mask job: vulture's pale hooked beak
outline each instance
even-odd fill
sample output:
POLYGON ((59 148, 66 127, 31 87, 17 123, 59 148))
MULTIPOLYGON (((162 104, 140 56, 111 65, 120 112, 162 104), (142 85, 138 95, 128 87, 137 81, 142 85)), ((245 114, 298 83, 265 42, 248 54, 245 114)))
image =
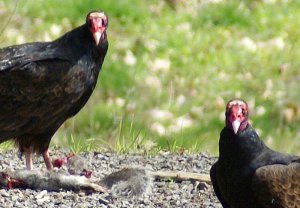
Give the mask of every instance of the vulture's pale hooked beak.
POLYGON ((93 33, 93 37, 95 41, 96 45, 98 45, 100 41, 102 34, 101 32, 97 31, 93 33))
POLYGON ((240 122, 236 120, 232 122, 232 126, 235 134, 237 134, 238 130, 240 126, 240 122))

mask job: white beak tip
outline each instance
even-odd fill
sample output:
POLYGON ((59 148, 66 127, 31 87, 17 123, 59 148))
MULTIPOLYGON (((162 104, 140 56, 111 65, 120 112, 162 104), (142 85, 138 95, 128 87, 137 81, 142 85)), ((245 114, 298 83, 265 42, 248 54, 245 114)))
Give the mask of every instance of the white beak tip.
POLYGON ((102 35, 103 34, 99 32, 95 32, 94 34, 93 32, 93 35, 96 45, 98 45, 100 41, 100 39, 102 35))
POLYGON ((236 120, 233 122, 232 121, 232 125, 234 133, 237 134, 240 124, 240 122, 236 120))

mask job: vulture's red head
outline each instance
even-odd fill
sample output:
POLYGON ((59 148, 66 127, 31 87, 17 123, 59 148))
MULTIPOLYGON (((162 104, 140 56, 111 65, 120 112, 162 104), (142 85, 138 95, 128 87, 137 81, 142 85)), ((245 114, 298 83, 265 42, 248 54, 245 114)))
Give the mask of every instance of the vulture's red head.
POLYGON ((106 15, 102 12, 94 11, 88 14, 86 18, 86 23, 88 27, 88 28, 92 35, 95 41, 96 45, 105 41, 106 41, 106 30, 108 26, 108 19, 106 15))
POLYGON ((231 100, 227 103, 225 115, 226 117, 226 127, 233 130, 235 134, 236 134, 243 131, 247 126, 248 122, 248 106, 246 102, 240 99, 234 99, 232 100, 231 100))

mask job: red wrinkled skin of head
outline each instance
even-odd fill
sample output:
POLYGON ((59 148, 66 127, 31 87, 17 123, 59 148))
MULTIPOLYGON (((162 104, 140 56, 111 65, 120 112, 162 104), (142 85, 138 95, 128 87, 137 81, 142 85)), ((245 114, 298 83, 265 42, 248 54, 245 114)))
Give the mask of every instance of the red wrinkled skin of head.
POLYGON ((90 26, 89 28, 92 33, 94 33, 98 31, 100 32, 104 32, 103 31, 105 28, 105 24, 103 18, 92 17, 88 17, 89 24, 90 26))
POLYGON ((101 35, 100 39, 94 41, 97 43, 102 40, 104 40, 106 35, 105 33, 108 26, 108 20, 106 15, 102 12, 91 12, 87 15, 86 20, 86 24, 88 25, 89 31, 92 33, 90 34, 100 33, 101 35))
POLYGON ((227 103, 225 115, 226 117, 226 127, 233 130, 233 126, 232 125, 234 121, 238 121, 240 124, 239 128, 237 133, 241 132, 247 127, 248 121, 248 106, 246 102, 240 99, 235 99, 231 100, 227 103))

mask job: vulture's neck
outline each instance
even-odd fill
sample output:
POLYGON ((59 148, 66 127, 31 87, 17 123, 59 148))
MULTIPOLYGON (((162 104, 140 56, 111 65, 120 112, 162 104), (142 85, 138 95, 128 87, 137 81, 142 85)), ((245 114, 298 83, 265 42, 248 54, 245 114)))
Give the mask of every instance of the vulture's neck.
POLYGON ((220 159, 230 163, 239 165, 244 165, 248 164, 262 153, 267 148, 263 142, 262 142, 257 134, 250 124, 248 124, 245 130, 237 134, 234 134, 233 130, 226 127, 222 130, 220 139, 219 148, 220 159))

